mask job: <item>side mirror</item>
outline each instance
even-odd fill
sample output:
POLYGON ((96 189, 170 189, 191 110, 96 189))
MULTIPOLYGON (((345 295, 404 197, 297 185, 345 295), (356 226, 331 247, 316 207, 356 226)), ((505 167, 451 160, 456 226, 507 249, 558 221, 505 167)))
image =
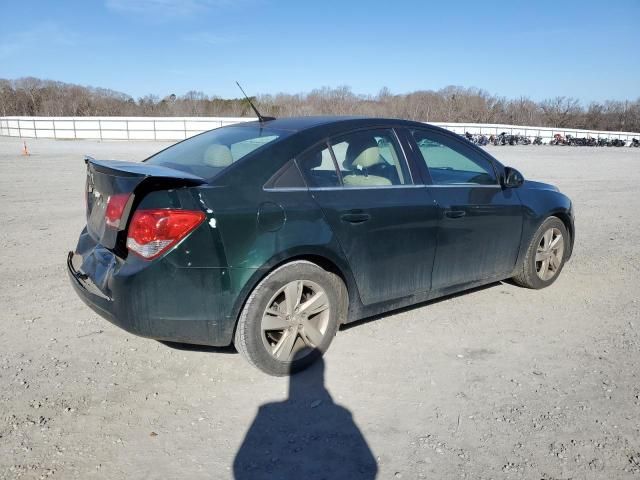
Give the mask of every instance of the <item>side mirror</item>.
POLYGON ((524 178, 522 174, 517 170, 513 168, 509 167, 505 167, 504 174, 504 178, 503 176, 502 183, 503 187, 508 188, 516 188, 520 186, 524 183, 524 178))

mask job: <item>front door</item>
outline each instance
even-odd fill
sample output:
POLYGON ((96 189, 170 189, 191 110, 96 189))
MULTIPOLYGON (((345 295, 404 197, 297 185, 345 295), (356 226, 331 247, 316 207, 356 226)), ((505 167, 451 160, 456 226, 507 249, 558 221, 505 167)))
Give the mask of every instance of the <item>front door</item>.
POLYGON ((431 199, 435 200, 442 212, 438 234, 437 248, 432 277, 432 288, 435 290, 485 279, 507 276, 514 270, 520 245, 522 226, 522 207, 517 194, 511 189, 502 189, 494 165, 489 157, 453 134, 447 134, 431 130, 416 129, 410 133, 413 138, 412 149, 425 174, 431 199))
POLYGON ((428 291, 431 287, 431 273, 435 254, 439 212, 425 185, 415 185, 395 133, 392 129, 375 129, 354 132, 331 140, 301 156, 297 161, 307 180, 311 194, 322 210, 333 231, 337 237, 354 275, 362 302, 366 305, 428 291))

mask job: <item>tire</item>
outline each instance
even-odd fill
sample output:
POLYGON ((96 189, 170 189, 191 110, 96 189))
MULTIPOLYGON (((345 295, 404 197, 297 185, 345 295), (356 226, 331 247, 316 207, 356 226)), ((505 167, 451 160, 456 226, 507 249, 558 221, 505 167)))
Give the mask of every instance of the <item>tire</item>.
POLYGON ((544 288, 552 284, 559 276, 566 260, 570 243, 569 234, 565 225, 560 219, 554 216, 550 216, 543 222, 534 235, 525 255, 522 265, 512 280, 519 285, 527 288, 536 289, 544 288), (551 248, 547 251, 547 244, 549 237, 542 239, 552 231, 550 244, 551 248), (554 250, 553 246, 558 233, 561 237, 554 250), (548 258, 547 269, 544 269, 544 258, 548 258))
POLYGON ((285 376, 305 369, 326 352, 341 323, 346 319, 348 304, 347 290, 340 277, 308 261, 299 260, 280 266, 266 276, 251 292, 241 312, 236 329, 234 345, 249 363, 266 373, 275 376, 285 376), (315 301, 306 303, 310 298, 315 301))

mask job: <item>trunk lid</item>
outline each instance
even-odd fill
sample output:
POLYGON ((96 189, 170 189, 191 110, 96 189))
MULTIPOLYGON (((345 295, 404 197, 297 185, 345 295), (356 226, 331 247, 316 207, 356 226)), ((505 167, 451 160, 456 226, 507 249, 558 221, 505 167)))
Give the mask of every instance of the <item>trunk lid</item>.
POLYGON ((189 173, 158 165, 136 162, 108 160, 97 160, 86 156, 85 161, 87 165, 86 198, 87 231, 94 240, 110 250, 114 250, 122 239, 121 232, 125 231, 129 219, 135 207, 145 193, 154 190, 198 185, 206 183, 205 179, 189 173))

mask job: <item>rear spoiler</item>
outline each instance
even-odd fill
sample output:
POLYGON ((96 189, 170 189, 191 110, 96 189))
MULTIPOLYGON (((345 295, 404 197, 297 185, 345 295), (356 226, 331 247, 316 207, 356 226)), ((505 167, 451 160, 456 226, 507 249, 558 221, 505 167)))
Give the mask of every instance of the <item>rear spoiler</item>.
POLYGON ((123 161, 113 160, 97 160, 89 156, 84 156, 85 163, 92 166, 94 170, 103 173, 123 177, 140 177, 149 178, 181 180, 192 185, 202 184, 207 183, 205 179, 197 175, 163 166, 140 162, 123 161))

